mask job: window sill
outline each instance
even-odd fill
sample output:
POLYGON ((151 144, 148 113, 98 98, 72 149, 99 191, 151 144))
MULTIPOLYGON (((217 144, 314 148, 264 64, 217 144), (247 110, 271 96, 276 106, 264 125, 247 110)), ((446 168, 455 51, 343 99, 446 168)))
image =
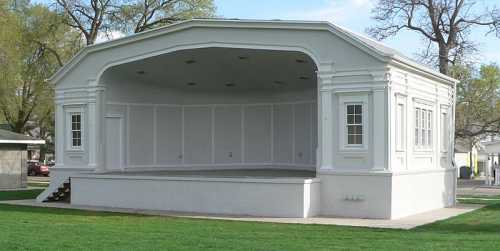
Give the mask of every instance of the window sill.
POLYGON ((339 153, 353 153, 357 154, 362 153, 368 153, 368 148, 365 146, 345 146, 339 149, 339 153))
POLYGON ((66 152, 73 153, 83 153, 86 151, 82 148, 78 149, 66 149, 66 152))

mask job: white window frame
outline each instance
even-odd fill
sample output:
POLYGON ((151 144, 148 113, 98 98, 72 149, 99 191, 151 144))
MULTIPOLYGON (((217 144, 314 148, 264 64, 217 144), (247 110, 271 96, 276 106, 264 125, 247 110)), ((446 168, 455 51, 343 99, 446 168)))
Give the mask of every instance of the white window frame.
POLYGON ((338 120, 339 130, 339 145, 340 151, 365 151, 368 149, 370 125, 369 124, 368 96, 367 94, 363 95, 357 95, 339 94, 338 101, 339 99, 339 108, 341 108, 339 112, 338 120), (362 124, 362 144, 348 144, 347 113, 347 105, 362 105, 362 124))
POLYGON ((397 152, 405 152, 407 147, 406 148, 407 138, 407 123, 406 96, 404 95, 396 94, 395 121, 395 144, 397 152), (399 115, 399 107, 403 107, 402 108, 399 115))
POLYGON ((85 147, 86 138, 85 137, 86 133, 85 132, 86 127, 85 124, 86 119, 85 118, 85 110, 83 106, 73 106, 69 107, 65 107, 65 120, 66 150, 69 151, 80 152, 84 151, 85 147), (77 114, 81 115, 80 116, 80 130, 81 146, 73 146, 72 127, 72 116, 77 114))
POLYGON ((433 108, 434 107, 431 102, 424 101, 420 100, 414 100, 413 109, 413 137, 413 146, 416 151, 433 151, 435 144, 434 140, 434 136, 436 131, 435 126, 435 112, 433 108))

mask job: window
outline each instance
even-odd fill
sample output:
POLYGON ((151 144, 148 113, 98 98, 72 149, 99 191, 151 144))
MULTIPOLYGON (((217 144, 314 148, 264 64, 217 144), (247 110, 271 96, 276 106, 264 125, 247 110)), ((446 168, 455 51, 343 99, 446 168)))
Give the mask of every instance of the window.
POLYGON ((363 131, 362 104, 347 104, 346 109, 347 143, 349 145, 363 145, 363 131))
POLYGON ((432 127, 433 115, 432 117, 433 112, 432 110, 418 107, 415 110, 415 138, 414 136, 415 141, 414 143, 416 147, 423 148, 432 148, 433 142, 433 132, 432 127))
POLYGON ((358 153, 368 151, 370 139, 369 135, 370 131, 370 127, 368 103, 368 94, 364 93, 359 95, 347 94, 338 94, 338 98, 339 110, 337 120, 339 124, 338 129, 339 151, 343 152, 358 153))
POLYGON ((73 149, 77 149, 81 148, 82 144, 82 132, 81 121, 82 123, 81 117, 81 113, 71 113, 71 146, 73 149))

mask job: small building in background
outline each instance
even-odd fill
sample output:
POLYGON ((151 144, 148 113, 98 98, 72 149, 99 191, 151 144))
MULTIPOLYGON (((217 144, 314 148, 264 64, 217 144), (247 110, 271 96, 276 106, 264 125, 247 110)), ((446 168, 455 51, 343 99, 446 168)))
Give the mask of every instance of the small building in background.
POLYGON ((28 146, 45 144, 45 140, 36 140, 31 137, 16 133, 6 130, 0 129, 0 189, 14 189, 27 187, 27 152, 28 146))

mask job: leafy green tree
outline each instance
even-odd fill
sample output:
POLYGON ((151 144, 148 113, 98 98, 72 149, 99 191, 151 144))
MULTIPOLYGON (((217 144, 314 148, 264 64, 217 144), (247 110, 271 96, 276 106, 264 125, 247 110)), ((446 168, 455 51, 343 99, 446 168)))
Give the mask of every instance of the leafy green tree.
POLYGON ((487 135, 496 134, 500 133, 500 68, 496 65, 482 65, 479 70, 475 70, 472 66, 456 66, 452 68, 451 75, 461 81, 457 86, 456 122, 456 129, 455 133, 456 137, 465 139, 472 143, 487 135))
POLYGON ((128 34, 141 32, 145 30, 150 29, 190 18, 213 17, 215 10, 212 0, 54 0, 56 4, 56 10, 67 18, 65 20, 67 25, 80 31, 83 35, 87 45, 91 45, 95 43, 99 36, 108 36, 118 30, 128 34))
POLYGON ((32 5, 28 2, 12 1, 0 5, 0 59, 0 112, 5 122, 10 126, 13 131, 25 134, 30 133, 49 142, 49 147, 53 140, 54 100, 54 89, 46 80, 69 58, 78 50, 81 39, 79 33, 72 31, 70 27, 63 24, 61 16, 42 5, 32 5))
POLYGON ((116 23, 120 29, 126 33, 136 33, 168 24, 192 18, 205 18, 213 17, 215 12, 215 8, 212 0, 137 0, 135 1, 130 1, 122 6, 116 16, 116 23))

